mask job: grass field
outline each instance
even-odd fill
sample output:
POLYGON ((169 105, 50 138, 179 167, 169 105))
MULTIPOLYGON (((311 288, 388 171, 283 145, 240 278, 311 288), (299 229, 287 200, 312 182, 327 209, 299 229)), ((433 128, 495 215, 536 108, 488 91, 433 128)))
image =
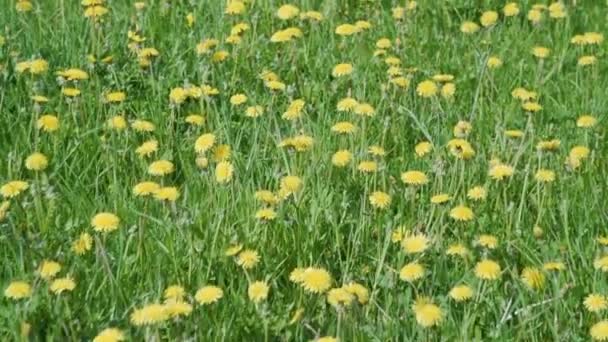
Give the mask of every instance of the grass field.
POLYGON ((608 2, 597 0, 570 0, 563 3, 454 0, 430 1, 303 0, 290 3, 270 0, 132 1, 102 0, 2 1, 0 13, 0 252, 0 340, 5 341, 499 341, 608 341, 608 156, 606 120, 608 78, 604 37, 607 25, 608 2))

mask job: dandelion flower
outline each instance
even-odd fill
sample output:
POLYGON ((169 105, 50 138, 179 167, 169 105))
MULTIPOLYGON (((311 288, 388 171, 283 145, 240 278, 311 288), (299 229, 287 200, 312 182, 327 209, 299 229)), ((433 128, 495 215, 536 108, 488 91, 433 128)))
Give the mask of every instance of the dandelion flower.
POLYGON ((337 65, 333 68, 332 75, 334 77, 340 77, 349 75, 353 72, 353 68, 352 64, 346 63, 342 63, 337 65))
POLYGON ((130 316, 130 320, 133 325, 138 326, 153 325, 165 321, 170 317, 165 305, 159 304, 150 304, 138 309, 134 310, 130 316))
POLYGON ((337 167, 344 167, 348 165, 352 160, 352 154, 350 151, 346 150, 340 150, 333 154, 332 159, 332 164, 337 167))
POLYGON ((470 287, 466 285, 459 285, 452 288, 449 293, 449 296, 457 302, 461 302, 466 301, 472 298, 474 293, 474 290, 470 287))
POLYGON ((316 293, 323 293, 328 290, 331 286, 332 282, 332 277, 326 270, 322 268, 317 268, 312 267, 305 269, 302 278, 301 284, 304 289, 309 292, 316 293))
POLYGON ((592 293, 585 298, 583 303, 586 309, 590 312, 599 312, 607 309, 608 307, 608 299, 603 295, 592 293))
POLYGON ((545 283, 545 276, 542 271, 543 270, 533 267, 527 267, 523 269, 521 276, 522 282, 529 288, 534 290, 543 288, 545 283))
POLYGON ((202 305, 206 305, 214 303, 220 300, 223 296, 223 290, 216 286, 207 285, 207 286, 202 287, 197 291, 195 295, 195 299, 198 303, 202 305))
POLYGON ((360 32, 360 28, 354 25, 350 24, 343 24, 336 27, 335 32, 337 35, 344 36, 349 36, 354 34, 360 32))
POLYGON ((188 303, 181 300, 169 300, 164 303, 166 313, 169 317, 173 318, 181 316, 189 316, 192 311, 192 305, 188 303))
POLYGON ((369 196, 369 200, 372 206, 379 209, 383 209, 387 208, 390 204, 391 203, 391 199, 390 195, 384 192, 380 191, 375 191, 369 196))
POLYGON ((266 282, 261 281, 258 281, 251 283, 248 288, 248 295, 249 299, 255 303, 259 303, 267 299, 269 292, 269 287, 266 282))
POLYGON ((486 234, 483 234, 478 237, 477 242, 478 245, 488 249, 495 249, 498 245, 498 240, 495 236, 486 234))
POLYGON ((198 153, 204 153, 210 149, 214 144, 216 139, 215 135, 211 133, 207 133, 207 134, 200 135, 195 142, 195 151, 198 153))
POLYGON ((331 131, 336 133, 343 134, 350 134, 355 132, 357 127, 353 124, 349 122, 339 122, 332 126, 331 131))
POLYGON ((374 161, 363 161, 358 165, 357 169, 362 172, 367 173, 372 173, 377 171, 378 167, 376 162, 374 161))
POLYGON ((481 201, 485 199, 487 195, 487 193, 486 189, 482 186, 476 186, 472 188, 467 192, 467 198, 468 198, 475 201, 481 201))
POLYGON ((428 183, 428 179, 425 173, 424 172, 418 171, 412 170, 414 171, 408 171, 401 174, 401 178, 402 182, 408 185, 423 185, 427 183, 428 183))
POLYGON ((437 84, 434 81, 430 80, 425 80, 418 84, 416 91, 418 95, 425 98, 429 98, 434 96, 437 94, 438 90, 437 84))
POLYGON ((489 176, 494 179, 499 181, 512 176, 514 172, 514 168, 510 166, 505 164, 499 163, 490 168, 489 172, 489 176))
POLYGON ((59 295, 60 294, 66 291, 71 292, 76 286, 76 284, 74 280, 70 277, 65 277, 63 278, 58 278, 51 282, 49 289, 54 293, 59 295))
POLYGON ((141 182, 134 186, 133 191, 134 195, 142 197, 151 195, 155 193, 160 189, 160 185, 155 182, 147 181, 145 182, 141 182))
POLYGON ((494 11, 487 11, 481 14, 483 15, 480 18, 480 22, 483 27, 488 27, 493 25, 497 22, 498 18, 498 13, 494 11))
POLYGON ((358 283, 354 282, 350 282, 342 287, 344 289, 348 292, 356 296, 356 297, 360 304, 366 304, 369 300, 369 290, 364 286, 358 283))
POLYGON ((583 115, 578 118, 576 123, 577 127, 585 128, 589 128, 595 126, 597 123, 597 119, 594 117, 590 115, 583 115))
POLYGON ((59 120, 56 116, 48 114, 47 115, 43 115, 38 119, 37 124, 38 129, 41 129, 46 132, 53 132, 59 129, 60 123, 59 125, 59 120))
POLYGON ((353 111, 359 103, 358 102, 358 101, 353 98, 348 97, 341 100, 337 103, 337 110, 341 112, 344 112, 353 111))
POLYGON ((115 342, 124 341, 125 337, 124 333, 120 330, 115 328, 107 328, 103 330, 93 339, 93 342, 115 342))
POLYGON ((289 278, 289 280, 294 283, 299 284, 303 282, 306 269, 302 268, 296 268, 290 273, 289 278))
POLYGON ((469 208, 463 205, 461 205, 454 207, 450 212, 450 217, 457 221, 469 221, 473 219, 474 215, 473 211, 469 208))
POLYGON ((335 307, 348 306, 355 300, 355 296, 343 288, 335 288, 327 291, 327 299, 328 303, 335 307))
POLYGON ((507 3, 503 8, 503 14, 507 17, 517 16, 518 15, 520 11, 519 6, 516 2, 509 2, 511 3, 507 3))
POLYGON ((259 255, 256 251, 248 249, 239 253, 236 262, 237 264, 245 269, 251 269, 253 268, 259 263, 260 259, 259 255))
POLYGON ((608 320, 603 320, 593 325, 590 330, 590 334, 593 340, 600 341, 607 341, 608 339, 608 320))
POLYGON ((51 280, 56 274, 60 272, 61 268, 62 268, 60 264, 54 261, 46 260, 44 260, 40 265, 38 268, 37 272, 40 277, 45 280, 51 280))
POLYGON ((415 147, 415 152, 418 157, 422 157, 426 155, 431 152, 433 147, 431 143, 427 141, 425 141, 418 143, 415 147))
POLYGON ((408 282, 412 282, 417 280, 423 277, 425 273, 425 268, 420 264, 416 262, 411 263, 407 264, 400 269, 399 275, 400 279, 408 282))
POLYGON ((17 196, 29 188, 29 184, 27 182, 18 180, 14 180, 7 183, 6 183, 0 187, 0 194, 5 198, 13 198, 17 196))
POLYGON ((407 254, 414 254, 421 253, 427 250, 429 246, 430 241, 426 235, 420 233, 418 234, 412 234, 404 236, 401 240, 401 245, 404 250, 407 254))
POLYGON ((554 181, 555 179, 555 172, 551 170, 544 169, 540 169, 536 172, 535 177, 535 178, 538 182, 545 183, 549 183, 554 181))
POLYGON ((42 153, 36 152, 27 157, 27 158, 25 162, 26 168, 29 170, 37 171, 41 171, 47 168, 48 164, 48 160, 46 156, 42 153))
POLYGON ((174 167, 173 163, 167 160, 159 160, 150 164, 148 168, 148 173, 155 176, 162 176, 170 174, 174 172, 174 167))
POLYGON ((416 322, 423 327, 426 328, 432 327, 438 325, 443 319, 444 315, 440 307, 432 303, 430 299, 424 297, 422 298, 418 298, 413 305, 412 308, 415 314, 416 322))
POLYGON ((608 255, 604 256, 595 260, 594 263, 594 268, 598 270, 600 270, 604 272, 608 272, 608 255))
POLYGON ((432 204, 442 204, 448 202, 451 198, 452 197, 448 194, 439 194, 431 197, 431 200, 430 200, 432 204))
POLYGON ((479 279, 486 280, 495 280, 499 277, 501 272, 501 268, 499 264, 489 259, 485 259, 477 263, 475 267, 475 274, 479 279))
POLYGON ((12 281, 7 287, 4 292, 5 297, 10 299, 17 300, 31 297, 32 291, 31 285, 26 282, 22 281, 12 281))
POLYGON ((92 218, 91 223, 95 231, 102 232, 111 232, 117 229, 120 222, 120 219, 114 214, 107 212, 103 212, 97 214, 92 218))
POLYGON ((447 256, 448 255, 455 255, 459 256, 463 258, 469 255, 469 251, 464 245, 460 244, 452 244, 454 245, 450 245, 446 251, 447 256))
POLYGON ((89 233, 82 233, 77 239, 72 242, 72 250, 78 255, 82 255, 86 253, 88 251, 92 249, 93 240, 89 233))

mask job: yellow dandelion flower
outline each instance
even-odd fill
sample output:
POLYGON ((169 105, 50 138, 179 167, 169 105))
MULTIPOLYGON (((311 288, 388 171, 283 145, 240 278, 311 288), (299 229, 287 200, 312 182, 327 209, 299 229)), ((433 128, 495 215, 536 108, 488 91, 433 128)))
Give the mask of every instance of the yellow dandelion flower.
POLYGON ((600 341, 607 341, 608 339, 608 320, 602 320, 591 327, 589 333, 593 340, 600 341))
POLYGON ((148 121, 144 120, 134 120, 131 125, 132 128, 139 132, 151 132, 155 130, 155 125, 152 123, 148 121))
POLYGON ((374 161, 364 161, 360 162, 357 168, 360 171, 366 173, 372 173, 377 171, 378 167, 376 162, 374 161))
POLYGON ((391 203, 391 199, 390 195, 384 192, 380 191, 374 191, 369 197, 370 204, 376 208, 380 209, 384 209, 388 207, 391 203))
POLYGON ((257 281, 250 284, 248 288, 248 296, 251 301, 255 303, 259 303, 267 299, 270 289, 266 282, 261 281, 257 281))
POLYGON ((162 187, 157 190, 153 194, 155 199, 163 201, 168 201, 172 202, 176 201, 179 197, 180 195, 179 190, 175 187, 162 187))
POLYGON ((451 256, 454 255, 459 256, 463 258, 469 255, 469 251, 464 245, 460 244, 455 244, 448 246, 448 249, 446 250, 446 254, 451 256))
POLYGON ((489 172, 489 176, 494 179, 499 181, 504 179, 506 178, 510 178, 514 173, 514 169, 510 166, 505 164, 499 163, 490 168, 489 172))
POLYGON ((438 91, 438 87, 436 83, 434 81, 430 80, 425 80, 418 84, 416 90, 417 94, 422 97, 427 98, 428 98, 432 97, 436 95, 438 91))
POLYGON ((549 183, 554 181, 555 179, 555 172, 551 170, 544 169, 540 169, 536 172, 535 177, 536 181, 543 183, 549 183))
POLYGON ((498 238, 492 235, 484 234, 483 234, 478 237, 477 241, 476 241, 479 246, 490 249, 495 249, 498 245, 498 238))
POLYGON ((534 267, 527 267, 522 270, 521 278, 523 283, 528 287, 535 290, 543 288, 545 283, 545 276, 542 270, 538 268, 534 267))
POLYGON ((342 64, 338 64, 333 68, 332 75, 334 77, 340 77, 350 75, 353 71, 354 69, 352 64, 348 63, 340 63, 342 64))
POLYGON ((480 18, 480 22, 483 27, 489 27, 493 25, 497 22, 499 16, 497 12, 495 11, 487 11, 483 13, 482 14, 480 18))
POLYGON ((484 259, 476 264, 475 269, 475 274, 477 278, 484 280, 495 280, 499 278, 501 272, 501 268, 499 264, 489 259, 484 259))
POLYGON ((61 270, 62 269, 62 265, 57 262, 49 260, 44 260, 39 266, 37 272, 38 275, 43 279, 48 281, 55 277, 61 270))
POLYGON ((259 254, 254 250, 247 249, 239 253, 236 262, 237 264, 245 269, 251 269, 253 268, 259 263, 260 259, 259 254))
POLYGON ((449 291, 449 296, 457 302, 461 302, 466 301, 472 298, 474 294, 474 290, 470 287, 467 285, 457 285, 459 286, 455 286, 449 291))
POLYGON ((450 212, 450 217, 457 221, 469 221, 473 219, 474 215, 473 211, 469 208, 463 205, 461 205, 454 207, 450 212))
POLYGON ((148 169, 148 173, 155 176, 163 176, 174 172, 175 169, 173 163, 167 160, 157 160, 159 161, 155 161, 149 165, 148 169))
POLYGON ((124 341, 126 338, 124 334, 121 330, 114 328, 107 328, 103 330, 93 339, 93 342, 115 342, 124 341))
POLYGON ((402 182, 408 185, 423 185, 428 183, 428 179, 425 173, 420 171, 414 170, 410 171, 408 171, 401 174, 401 178, 402 182))
POLYGON ((140 157, 148 157, 155 152, 158 151, 158 141, 153 139, 154 140, 150 140, 146 141, 139 146, 135 151, 140 157))
POLYGON ((47 115, 43 115, 38 119, 37 124, 38 129, 40 129, 46 132, 53 132, 57 130, 58 130, 60 125, 59 120, 56 116, 48 114, 47 115))
POLYGON ((364 286, 358 283, 354 282, 351 282, 341 287, 351 294, 355 295, 355 296, 360 304, 366 304, 369 300, 369 290, 364 286))
POLYGON ((97 214, 92 218, 91 223, 95 231, 102 232, 111 232, 117 229, 120 223, 120 219, 114 214, 107 212, 102 212, 97 214))
POLYGON ((417 280, 422 278, 425 274, 425 268, 420 264, 416 262, 412 262, 407 264, 400 269, 399 275, 400 279, 409 282, 413 282, 417 280))
POLYGON ((448 194, 439 194, 431 197, 430 202, 433 204, 442 204, 448 202, 451 198, 452 197, 448 194))
POLYGON ((201 305, 206 305, 218 302, 223 296, 223 290, 216 286, 208 285, 202 287, 198 289, 195 295, 195 300, 201 305))
POLYGON ((327 302, 331 305, 335 307, 348 306, 355 300, 355 296, 343 288, 335 288, 327 291, 327 302))
POLYGON ((32 291, 31 285, 26 282, 22 281, 12 281, 7 287, 4 292, 5 297, 10 299, 17 300, 31 297, 32 291))
POLYGON ((346 150, 340 150, 333 154, 332 159, 332 164, 337 167, 344 167, 348 165, 352 160, 352 154, 350 151, 346 150))
POLYGON ((37 152, 36 152, 27 157, 25 163, 26 167, 28 170, 37 171, 41 171, 47 168, 48 164, 48 159, 44 154, 37 152))
POLYGON ((593 294, 590 294, 585 298, 583 303, 586 309, 590 312, 599 312, 607 309, 608 307, 608 300, 605 295, 591 293, 593 294))
POLYGON ((332 282, 332 277, 325 269, 321 268, 310 267, 305 269, 302 276, 301 285, 306 291, 314 293, 323 293, 328 290, 331 286, 332 282))
POLYGON ((157 183, 149 181, 145 181, 147 182, 141 182, 134 186, 133 191, 133 193, 137 196, 148 196, 153 194, 159 190, 161 186, 157 183))
POLYGON ((474 22, 470 21, 466 21, 462 23, 460 27, 460 31, 466 34, 471 34, 476 32, 479 31, 480 28, 478 24, 474 22))
POLYGON ((76 255, 82 255, 84 254, 92 249, 93 241, 92 237, 87 233, 82 233, 77 239, 73 241, 72 245, 72 249, 76 255))
POLYGON ((475 201, 481 201, 485 199, 487 195, 487 193, 486 189, 482 186, 476 186, 472 188, 467 192, 467 198, 468 198, 475 201))
POLYGON ((65 277, 63 278, 58 278, 52 281, 49 287, 50 291, 58 295, 64 292, 69 292, 73 291, 76 286, 76 284, 74 280, 70 277, 65 277))
POLYGON ((336 133, 343 134, 350 134, 355 132, 357 127, 353 124, 349 122, 339 122, 332 126, 331 131, 336 133))
POLYGON ((412 306, 415 315, 416 321, 418 324, 425 328, 429 328, 440 324, 443 319, 444 314, 440 307, 432 303, 429 298, 421 297, 423 298, 418 298, 412 306))
POLYGON ((429 248, 430 240, 425 234, 419 233, 417 234, 409 234, 405 236, 401 239, 401 245, 404 250, 407 254, 414 254, 421 253, 425 251, 429 248))
POLYGON ((135 310, 131 313, 130 318, 131 323, 136 326, 154 325, 162 322, 168 320, 170 316, 165 305, 159 304, 148 304, 141 308, 135 310))
POLYGON ((122 115, 117 115, 107 120, 107 127, 111 129, 113 129, 119 131, 123 130, 127 128, 127 122, 124 116, 122 115))
POLYGON ((359 103, 358 101, 353 98, 347 97, 348 98, 341 99, 337 104, 337 110, 341 112, 348 112, 352 111, 356 108, 359 103))

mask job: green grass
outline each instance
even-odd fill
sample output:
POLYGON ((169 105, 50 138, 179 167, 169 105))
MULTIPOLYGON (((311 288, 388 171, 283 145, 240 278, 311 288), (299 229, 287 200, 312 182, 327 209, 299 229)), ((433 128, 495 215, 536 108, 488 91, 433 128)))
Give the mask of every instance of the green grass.
POLYGON ((29 299, 0 298, 0 340, 19 340, 21 323, 31 324, 29 340, 71 341, 90 340, 107 327, 120 328, 130 340, 282 340, 312 340, 320 336, 334 336, 343 341, 487 341, 589 341, 589 329, 607 315, 587 311, 582 302, 591 293, 608 295, 607 275, 592 264, 606 251, 595 239, 607 233, 608 148, 606 144, 607 72, 604 45, 579 47, 569 42, 573 35, 591 31, 606 33, 606 4, 601 1, 567 1, 567 18, 558 20, 547 17, 536 27, 525 18, 533 3, 520 0, 520 15, 508 19, 502 15, 503 1, 423 1, 400 22, 390 16, 394 1, 293 1, 302 10, 318 10, 326 17, 317 24, 295 18, 283 22, 274 14, 283 3, 270 0, 255 0, 241 16, 225 15, 225 1, 150 1, 141 12, 124 0, 105 4, 111 11, 98 23, 83 17, 84 10, 78 1, 37 1, 32 12, 17 13, 14 1, 3 0, 0 15, 5 42, 0 48, 0 182, 24 179, 31 187, 14 199, 0 227, 0 286, 3 290, 14 280, 28 281, 34 290, 29 299), (332 274, 334 288, 355 280, 370 291, 370 303, 335 310, 322 294, 310 294, 288 279, 294 267, 323 267, 332 274), (176 283, 184 287, 194 311, 188 316, 145 327, 131 325, 130 313, 146 304, 162 301, 163 290, 176 283), (197 168, 194 143, 198 136, 213 131, 217 143, 230 145, 234 176, 228 184, 217 184, 211 155, 207 169, 197 168), (303 180, 303 190, 276 206, 277 219, 263 223, 254 216, 263 205, 253 197, 258 189, 277 191, 284 175, 297 175, 303 180), (384 56, 374 57, 376 40, 386 37, 394 43, 386 55, 399 57, 402 70, 414 67, 407 90, 390 85, 384 56), (73 276, 77 288, 56 296, 35 272, 43 260, 54 260, 63 265, 58 277, 73 276), (417 84, 439 73, 455 75, 456 94, 452 100, 417 96, 417 84), (180 188, 180 196, 174 204, 133 196, 132 187, 145 179, 180 188), (390 236, 400 227, 427 234, 433 245, 421 255, 407 255, 390 236), (469 141, 477 153, 469 160, 456 159, 446 146, 459 120, 471 122, 469 141), (417 324, 412 305, 418 296, 430 296, 445 314, 438 327, 424 328, 417 324), (547 261, 562 261, 566 270, 546 273, 546 285, 538 291, 527 288, 520 278, 523 267, 540 267, 547 261), (172 106, 168 98, 171 88, 207 84, 217 88, 221 94, 172 106), (63 96, 55 71, 76 67, 88 71, 89 79, 76 83, 82 94, 73 101, 63 96), (161 52, 144 70, 128 46, 127 31, 136 29, 147 40, 141 45, 161 52), (245 271, 223 252, 236 241, 258 252, 262 260, 252 269, 245 271), (154 133, 109 130, 105 121, 118 114, 155 123, 154 133), (477 21, 486 9, 501 12, 497 25, 468 36, 459 31, 463 20, 477 21), (338 101, 349 95, 376 108, 376 116, 367 118, 335 110, 338 101), (231 57, 220 64, 196 53, 196 45, 205 38, 216 38, 231 57), (538 92, 541 112, 526 114, 511 93, 516 86, 538 92), (118 230, 104 234, 92 230, 91 217, 102 211, 114 212, 121 220, 118 230), (499 263, 503 271, 496 282, 476 279, 474 265, 485 256, 499 263), (211 283, 223 288, 224 296, 217 304, 198 306, 193 297, 198 287, 211 283), (300 153, 276 146, 284 139, 302 133, 314 137, 314 146, 300 153), (16 63, 42 57, 50 63, 48 72, 38 76, 15 72, 16 63), (399 269, 415 259, 426 267, 426 276, 412 284, 399 280, 399 269), (572 146, 585 145, 592 151, 577 170, 567 170, 563 163, 572 146), (270 287, 269 299, 256 306, 247 296, 248 284, 265 279, 270 287), (399 174, 410 169, 425 171, 430 183, 414 190, 402 184, 399 174), (372 23, 372 28, 347 38, 334 34, 336 26, 363 19, 372 23), (516 168, 509 180, 495 181, 487 174, 493 157, 516 168), (447 294, 458 283, 467 283, 478 292, 469 302, 456 303, 447 294), (35 128, 39 115, 54 112, 62 122, 59 130, 48 134, 35 128), (147 166, 159 158, 173 161, 176 172, 163 177, 149 176, 147 166), (280 119, 291 100, 299 98, 306 100, 303 118, 292 122, 280 119), (80 257, 73 252, 70 244, 84 231, 94 236, 94 248, 80 257), (291 26, 299 27, 304 35, 288 43, 270 43, 272 33, 291 26), (25 159, 36 150, 49 157, 48 169, 37 172, 25 169, 25 159), (284 92, 270 92, 258 75, 270 69, 288 86, 284 92), (476 218, 465 223, 452 220, 448 212, 461 202, 472 209, 476 218), (237 46, 224 43, 233 25, 243 21, 251 26, 237 46), (387 209, 373 209, 368 198, 372 191, 388 192, 393 200, 387 209), (338 121, 352 121, 360 129, 352 136, 338 136, 329 130, 338 121), (151 138, 159 141, 159 150, 148 158, 139 157, 134 149, 151 138), (331 164, 333 152, 350 149, 354 160, 344 169, 331 164), (469 259, 445 255, 446 248, 457 241, 470 247, 469 259), (493 234, 500 242, 492 251, 473 244, 479 234, 493 234), (103 95, 112 89, 127 92, 127 100, 118 104, 103 103, 103 95), (539 168, 555 170, 556 181, 540 185, 533 177, 539 168), (465 196, 474 185, 486 186, 487 200, 475 203, 465 196), (353 63, 354 73, 337 79, 330 75, 335 64, 353 63), (561 139, 561 146, 554 152, 537 152, 539 140, 561 139), (434 151, 422 158, 415 157, 414 146, 425 139, 433 143, 434 151), (599 120, 594 128, 576 128, 577 117, 590 113, 599 120), (362 160, 377 160, 380 169, 372 175, 356 170, 362 160), (551 55, 542 63, 530 53, 534 45, 551 48, 551 55), (183 122, 190 113, 200 113, 207 119, 201 128, 183 122), (263 105, 265 114, 255 119, 245 117, 245 107, 263 105), (441 192, 453 196, 448 204, 431 205, 430 197, 441 192), (578 57, 593 54, 599 59, 594 66, 577 67, 578 57), (488 56, 499 56, 505 64, 495 71, 485 67, 488 56), (88 54, 114 57, 111 64, 88 62, 88 54), (231 106, 230 95, 246 93, 247 105, 231 106), (37 93, 50 99, 37 110, 29 97, 37 93), (385 157, 372 157, 367 151, 372 144, 385 148, 385 157), (504 137, 508 128, 527 132, 520 140, 504 137), (301 321, 288 324, 296 308, 305 309, 301 321), (197 20, 190 29, 184 17, 193 12, 197 20), (544 236, 535 238, 533 226, 543 227, 544 236))

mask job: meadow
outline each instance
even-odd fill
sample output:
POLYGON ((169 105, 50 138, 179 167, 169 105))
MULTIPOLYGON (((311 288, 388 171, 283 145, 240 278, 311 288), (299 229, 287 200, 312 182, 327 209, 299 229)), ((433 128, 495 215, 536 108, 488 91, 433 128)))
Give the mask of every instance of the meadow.
POLYGON ((126 1, 108 0, 2 0, 0 16, 0 341, 31 341, 608 341, 608 156, 606 120, 608 79, 604 35, 607 28, 608 2, 596 0, 544 1, 281 0, 126 1))

